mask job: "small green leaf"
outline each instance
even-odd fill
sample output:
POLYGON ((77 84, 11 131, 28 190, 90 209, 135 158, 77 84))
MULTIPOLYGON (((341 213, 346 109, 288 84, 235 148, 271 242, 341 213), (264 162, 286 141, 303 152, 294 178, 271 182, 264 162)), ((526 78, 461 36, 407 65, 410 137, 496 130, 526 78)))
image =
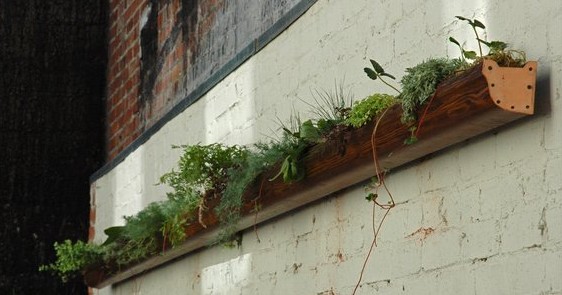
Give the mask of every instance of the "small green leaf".
POLYGON ((460 16, 455 16, 457 19, 461 20, 470 21, 470 20, 464 17, 460 16))
POLYGON ((282 165, 281 169, 283 176, 283 180, 286 182, 288 182, 290 178, 291 168, 292 163, 291 158, 289 155, 288 157, 286 157, 282 165))
POLYGON ((417 137, 416 137, 412 135, 413 136, 408 137, 404 142, 405 145, 411 145, 417 142, 418 141, 417 137))
POLYGON ((291 165, 290 178, 289 180, 291 181, 293 180, 297 180, 298 178, 299 173, 298 164, 296 161, 292 161, 291 165))
POLYGON ((365 195, 365 199, 368 201, 372 201, 375 200, 378 196, 377 194, 373 193, 369 193, 366 197, 365 195))
POLYGON ((449 37, 449 41, 459 46, 459 47, 461 46, 459 42, 454 38, 453 37, 449 37))
POLYGON ((124 230, 125 226, 112 226, 114 227, 105 228, 104 233, 108 236, 106 240, 102 245, 108 245, 116 241, 120 238, 122 237, 124 230))
POLYGON ((300 128, 300 138, 310 142, 316 142, 320 139, 320 134, 319 130, 315 127, 311 120, 306 120, 308 121, 303 122, 300 128))
POLYGON ((474 51, 463 51, 463 54, 465 58, 474 60, 475 59, 477 58, 477 53, 474 51))
POLYGON ((269 179, 269 181, 273 181, 279 177, 279 176, 283 175, 284 180, 285 178, 285 176, 290 172, 288 172, 290 169, 290 162, 291 156, 287 156, 284 160, 279 171, 276 175, 269 179))
POLYGON ((492 51, 502 51, 506 49, 508 45, 507 43, 500 41, 492 41, 487 44, 492 51))
POLYGON ((381 65, 379 63, 372 59, 370 59, 370 61, 375 71, 379 74, 380 74, 385 72, 381 65))
POLYGON ((479 42, 488 46, 490 46, 491 43, 486 41, 479 38, 477 38, 478 42, 479 42))
POLYGON ((376 73, 376 72, 369 68, 364 68, 364 70, 368 77, 372 79, 372 80, 376 80, 378 76, 376 73))
POLYGON ((474 27, 478 27, 482 29, 485 29, 485 25, 483 23, 476 19, 474 19, 472 24, 474 27))
POLYGON ((329 120, 323 119, 319 119, 316 124, 319 132, 324 132, 329 130, 331 125, 328 121, 329 120))
POLYGON ((288 183, 289 182, 296 180, 298 175, 298 171, 297 162, 290 156, 288 156, 285 160, 282 167, 283 171, 283 181, 288 183))
POLYGON ((288 163, 285 170, 283 174, 283 181, 286 183, 291 181, 291 174, 290 176, 291 170, 291 164, 290 162, 286 162, 288 163))
POLYGON ((394 80, 396 79, 393 75, 386 73, 382 72, 384 73, 380 73, 381 76, 386 76, 394 80))

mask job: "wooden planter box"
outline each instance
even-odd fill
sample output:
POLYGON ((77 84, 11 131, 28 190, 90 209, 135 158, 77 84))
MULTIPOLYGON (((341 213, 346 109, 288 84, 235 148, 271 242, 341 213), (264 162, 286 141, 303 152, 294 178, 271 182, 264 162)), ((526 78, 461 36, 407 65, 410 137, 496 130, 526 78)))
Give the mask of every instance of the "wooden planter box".
MULTIPOLYGON (((529 62, 522 68, 501 68, 494 61, 484 60, 482 64, 440 84, 424 118, 423 123, 417 135, 419 141, 411 145, 405 145, 403 141, 412 134, 400 121, 402 111, 399 105, 392 106, 382 118, 375 136, 377 155, 382 169, 392 169, 525 116, 533 114, 537 63, 529 62)), ((281 180, 260 182, 247 192, 239 226, 240 231, 245 229, 365 180, 375 175, 371 138, 374 127, 374 122, 359 129, 348 132, 343 135, 344 142, 330 142, 313 147, 305 159, 306 179, 292 184, 284 184, 281 180), (254 210, 257 201, 260 207, 259 213, 255 214, 254 210), (261 198, 256 199, 261 188, 261 198)), ((219 233, 218 220, 211 205, 203 219, 207 229, 197 223, 191 224, 187 230, 190 237, 185 243, 118 273, 109 276, 98 273, 85 275, 86 284, 92 287, 101 288, 122 281, 207 245, 214 241, 219 233)))

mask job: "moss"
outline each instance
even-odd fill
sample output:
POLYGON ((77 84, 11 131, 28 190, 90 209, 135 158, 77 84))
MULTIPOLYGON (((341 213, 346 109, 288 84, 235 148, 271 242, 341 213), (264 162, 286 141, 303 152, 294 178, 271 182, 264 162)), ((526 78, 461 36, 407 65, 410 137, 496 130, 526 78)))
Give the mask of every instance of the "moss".
POLYGON ((397 102, 394 96, 386 94, 382 94, 376 93, 360 101, 352 107, 349 113, 349 117, 345 120, 345 124, 353 127, 358 128, 364 125, 375 117, 381 113, 386 109, 397 102))

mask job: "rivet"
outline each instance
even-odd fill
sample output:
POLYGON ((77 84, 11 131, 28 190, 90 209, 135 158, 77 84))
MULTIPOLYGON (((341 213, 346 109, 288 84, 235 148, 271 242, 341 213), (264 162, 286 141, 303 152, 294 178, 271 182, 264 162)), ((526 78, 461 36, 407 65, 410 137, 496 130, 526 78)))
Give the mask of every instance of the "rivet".
POLYGON ((511 105, 511 109, 514 109, 516 107, 512 106, 511 105))
POLYGON ((499 104, 502 102, 500 100, 496 100, 496 103, 499 104))
POLYGON ((527 89, 532 89, 532 86, 531 85, 527 85, 527 89))
POLYGON ((532 71, 534 69, 531 67, 529 67, 529 71, 532 71))
POLYGON ((526 105, 526 109, 529 109, 531 107, 528 105, 526 105))
POLYGON ((493 83, 492 82, 491 87, 495 87, 495 84, 493 83))
POLYGON ((488 70, 492 70, 494 68, 492 66, 488 66, 488 70))

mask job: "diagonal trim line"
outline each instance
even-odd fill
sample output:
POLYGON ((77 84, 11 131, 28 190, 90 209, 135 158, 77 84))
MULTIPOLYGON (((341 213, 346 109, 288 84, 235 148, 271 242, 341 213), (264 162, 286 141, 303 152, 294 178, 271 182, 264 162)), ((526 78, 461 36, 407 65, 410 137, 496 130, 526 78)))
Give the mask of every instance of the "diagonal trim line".
POLYGON ((127 158, 133 152, 146 142, 163 127, 170 121, 180 114, 199 99, 241 65, 262 49, 284 31, 314 5, 319 0, 302 0, 292 8, 268 29, 238 53, 229 61, 200 85, 180 101, 168 112, 153 125, 146 130, 136 139, 113 159, 108 162, 90 176, 90 183, 94 182, 112 170, 127 158))

